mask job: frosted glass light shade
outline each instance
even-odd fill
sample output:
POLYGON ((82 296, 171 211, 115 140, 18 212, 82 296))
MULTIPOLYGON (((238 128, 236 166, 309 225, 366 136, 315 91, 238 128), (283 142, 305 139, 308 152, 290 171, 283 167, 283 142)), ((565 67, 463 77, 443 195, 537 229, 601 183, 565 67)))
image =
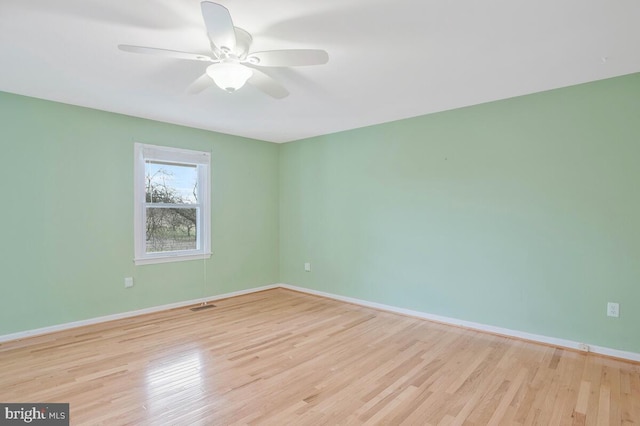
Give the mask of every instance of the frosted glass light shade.
POLYGON ((252 75, 253 73, 251 69, 236 63, 222 62, 224 63, 214 64, 209 66, 206 72, 214 81, 217 86, 228 92, 233 92, 241 88, 252 75))

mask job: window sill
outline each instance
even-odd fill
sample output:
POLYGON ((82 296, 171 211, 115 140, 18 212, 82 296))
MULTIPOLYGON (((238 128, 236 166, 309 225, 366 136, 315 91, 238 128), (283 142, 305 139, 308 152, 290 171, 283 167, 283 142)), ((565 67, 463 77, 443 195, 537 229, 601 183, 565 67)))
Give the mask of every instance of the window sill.
POLYGON ((134 259, 135 266, 163 263, 186 261, 198 260, 209 259, 213 253, 204 253, 202 254, 176 255, 177 254, 167 255, 162 255, 155 257, 142 258, 134 259))

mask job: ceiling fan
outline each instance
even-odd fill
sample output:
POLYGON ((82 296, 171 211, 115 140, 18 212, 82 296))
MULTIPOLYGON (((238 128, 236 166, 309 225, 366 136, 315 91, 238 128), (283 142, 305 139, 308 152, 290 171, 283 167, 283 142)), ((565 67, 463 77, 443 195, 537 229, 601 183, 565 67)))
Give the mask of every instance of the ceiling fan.
POLYGON ((158 48, 118 44, 120 50, 128 52, 157 55, 166 57, 207 62, 212 63, 207 68, 205 73, 192 84, 189 91, 193 93, 206 89, 212 79, 219 88, 228 92, 233 92, 241 88, 247 82, 269 95, 277 99, 285 98, 289 93, 286 88, 258 68, 263 67, 285 67, 319 65, 328 63, 328 54, 325 50, 310 49, 271 50, 267 51, 249 52, 253 37, 246 31, 234 26, 228 9, 219 4, 203 0, 201 4, 202 13, 213 55, 184 52, 158 48))

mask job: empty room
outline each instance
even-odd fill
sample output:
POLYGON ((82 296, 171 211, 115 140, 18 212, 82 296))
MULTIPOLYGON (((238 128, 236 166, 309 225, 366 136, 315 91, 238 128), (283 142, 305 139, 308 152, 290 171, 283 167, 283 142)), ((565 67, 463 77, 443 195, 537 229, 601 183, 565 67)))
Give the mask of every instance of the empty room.
POLYGON ((145 425, 640 425, 640 68, 640 3, 630 1, 536 2, 490 1, 211 1, 0 0, 0 196, 0 424, 145 425))

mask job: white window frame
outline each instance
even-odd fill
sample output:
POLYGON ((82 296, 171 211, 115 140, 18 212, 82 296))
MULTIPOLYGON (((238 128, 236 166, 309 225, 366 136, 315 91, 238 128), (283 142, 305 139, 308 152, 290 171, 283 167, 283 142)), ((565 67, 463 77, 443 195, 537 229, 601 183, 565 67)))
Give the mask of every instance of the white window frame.
POLYGON ((210 258, 211 254, 211 176, 210 153, 170 147, 134 143, 134 238, 135 252, 134 263, 139 265, 205 259, 210 258), (197 248, 193 250, 187 250, 146 253, 146 196, 145 163, 149 161, 159 161, 179 165, 196 166, 198 175, 198 195, 199 207, 197 211, 197 248))

